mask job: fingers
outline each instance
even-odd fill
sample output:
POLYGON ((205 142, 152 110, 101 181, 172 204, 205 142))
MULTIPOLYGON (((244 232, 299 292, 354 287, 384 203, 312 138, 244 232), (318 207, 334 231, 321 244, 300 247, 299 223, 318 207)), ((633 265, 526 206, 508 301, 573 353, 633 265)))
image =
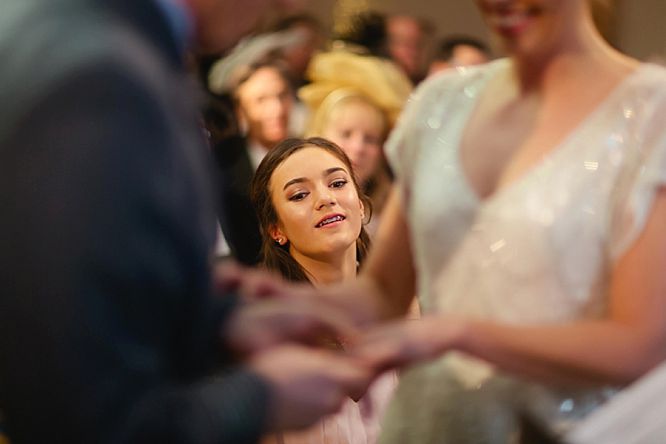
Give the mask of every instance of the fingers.
POLYGON ((333 338, 342 343, 346 342, 347 338, 352 338, 358 336, 359 332, 354 322, 346 313, 339 309, 317 301, 311 300, 311 301, 300 305, 302 312, 299 320, 301 323, 293 326, 300 329, 302 335, 313 335, 326 338, 333 338))
POLYGON ((214 287, 218 295, 234 291, 239 293, 247 300, 255 300, 270 297, 274 297, 283 295, 288 292, 289 287, 281 277, 275 274, 265 270, 247 268, 231 260, 226 260, 214 266, 213 274, 214 287))
POLYGON ((371 330, 359 339, 351 351, 353 355, 365 360, 376 372, 382 372, 388 369, 409 365, 436 357, 439 352, 436 345, 438 340, 438 332, 427 323, 420 320, 409 320, 396 322, 371 330))
POLYGON ((321 417, 336 412, 350 393, 365 389, 372 378, 372 372, 359 361, 346 356, 323 350, 316 350, 290 345, 274 347, 254 357, 248 364, 255 372, 264 377, 272 388, 271 422, 274 427, 285 429, 305 427, 313 423, 321 417))
POLYGON ((296 342, 308 345, 330 348, 340 348, 341 338, 351 337, 357 334, 353 322, 339 311, 326 306, 320 306, 314 302, 304 302, 300 303, 290 300, 265 300, 239 307, 233 315, 227 322, 222 333, 224 342, 234 350, 242 355, 248 355, 285 342, 296 342))
POLYGON ((244 269, 243 267, 234 261, 230 260, 224 260, 215 264, 213 268, 213 283, 216 294, 225 294, 236 290, 241 285, 244 269))
POLYGON ((367 344, 355 348, 350 351, 352 355, 366 362, 369 368, 373 369, 375 374, 380 374, 387 370, 395 368, 400 368, 413 362, 402 349, 402 345, 387 341, 371 345, 367 344))
POLYGON ((372 369, 368 367, 364 361, 337 354, 338 355, 330 354, 330 366, 328 367, 331 371, 331 376, 339 385, 341 390, 347 395, 352 393, 365 392, 368 386, 373 379, 374 373, 372 369))
POLYGON ((264 270, 246 270, 243 277, 239 290, 240 294, 244 296, 248 300, 259 300, 267 298, 283 296, 288 291, 288 287, 281 277, 277 275, 264 270))

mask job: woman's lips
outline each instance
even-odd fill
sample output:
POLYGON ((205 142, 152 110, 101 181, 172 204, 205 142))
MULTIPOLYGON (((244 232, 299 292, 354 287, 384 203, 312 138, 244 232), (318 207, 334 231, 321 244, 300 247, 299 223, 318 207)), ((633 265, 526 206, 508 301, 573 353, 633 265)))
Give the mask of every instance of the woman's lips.
POLYGON ((508 37, 513 37, 523 32, 530 23, 530 17, 526 12, 520 11, 510 11, 512 12, 496 13, 492 14, 489 19, 490 25, 501 35, 508 37))

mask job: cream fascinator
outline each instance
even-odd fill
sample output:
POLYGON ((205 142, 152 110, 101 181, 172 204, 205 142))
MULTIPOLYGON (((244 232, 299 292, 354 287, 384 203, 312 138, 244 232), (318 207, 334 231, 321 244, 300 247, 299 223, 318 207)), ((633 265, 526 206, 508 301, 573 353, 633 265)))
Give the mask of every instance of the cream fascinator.
POLYGON ((244 39, 226 56, 214 63, 209 72, 208 79, 208 86, 211 91, 219 94, 231 91, 236 87, 237 81, 247 67, 270 54, 297 44, 302 40, 303 35, 301 30, 296 29, 288 31, 258 35, 244 39))
POLYGON ((354 91, 364 96, 381 109, 386 116, 390 127, 395 123, 412 90, 411 82, 394 63, 389 60, 369 55, 358 54, 345 49, 333 49, 333 50, 315 55, 309 65, 307 75, 311 83, 301 88, 298 93, 299 97, 312 111, 315 115, 324 102, 337 101, 335 96, 342 94, 337 90, 354 91))

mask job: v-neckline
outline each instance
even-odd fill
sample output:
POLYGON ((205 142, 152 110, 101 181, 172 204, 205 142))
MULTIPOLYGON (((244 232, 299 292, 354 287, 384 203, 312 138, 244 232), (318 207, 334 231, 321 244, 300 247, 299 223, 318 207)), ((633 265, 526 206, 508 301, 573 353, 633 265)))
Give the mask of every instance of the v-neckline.
POLYGON ((544 155, 542 159, 535 163, 509 182, 496 188, 486 196, 481 196, 478 190, 470 180, 469 174, 464 168, 461 156, 461 148, 463 136, 478 103, 478 99, 485 91, 493 76, 497 74, 502 69, 510 69, 510 59, 502 59, 494 62, 496 67, 487 69, 482 78, 476 94, 470 99, 470 103, 461 119, 456 142, 454 156, 457 170, 464 188, 473 200, 476 206, 485 206, 523 184, 551 164, 554 158, 566 151, 566 147, 570 145, 575 136, 587 129, 602 113, 605 109, 609 107, 620 95, 640 74, 649 63, 641 63, 616 84, 608 94, 601 100, 594 107, 581 121, 544 155))

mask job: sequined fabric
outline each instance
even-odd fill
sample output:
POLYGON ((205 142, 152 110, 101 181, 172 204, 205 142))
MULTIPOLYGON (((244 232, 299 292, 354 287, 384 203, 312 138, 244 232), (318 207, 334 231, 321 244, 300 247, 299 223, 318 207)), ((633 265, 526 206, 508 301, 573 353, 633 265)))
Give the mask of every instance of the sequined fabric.
MULTIPOLYGON (((611 267, 632 244, 642 230, 657 188, 666 182, 666 69, 646 63, 628 77, 560 144, 546 158, 513 183, 485 199, 479 199, 467 181, 459 161, 458 147, 462 130, 489 77, 510 68, 509 60, 500 60, 483 67, 444 75, 428 82, 415 93, 388 144, 387 153, 404 195, 418 277, 419 298, 424 312, 444 312, 477 319, 491 319, 513 324, 556 323, 603 316, 606 308, 607 281, 611 267)), ((614 393, 612 388, 581 391, 560 391, 504 375, 484 363, 452 353, 436 361, 405 373, 385 421, 381 443, 509 443, 517 440, 516 412, 527 411, 546 421, 558 433, 566 430, 614 393)))

